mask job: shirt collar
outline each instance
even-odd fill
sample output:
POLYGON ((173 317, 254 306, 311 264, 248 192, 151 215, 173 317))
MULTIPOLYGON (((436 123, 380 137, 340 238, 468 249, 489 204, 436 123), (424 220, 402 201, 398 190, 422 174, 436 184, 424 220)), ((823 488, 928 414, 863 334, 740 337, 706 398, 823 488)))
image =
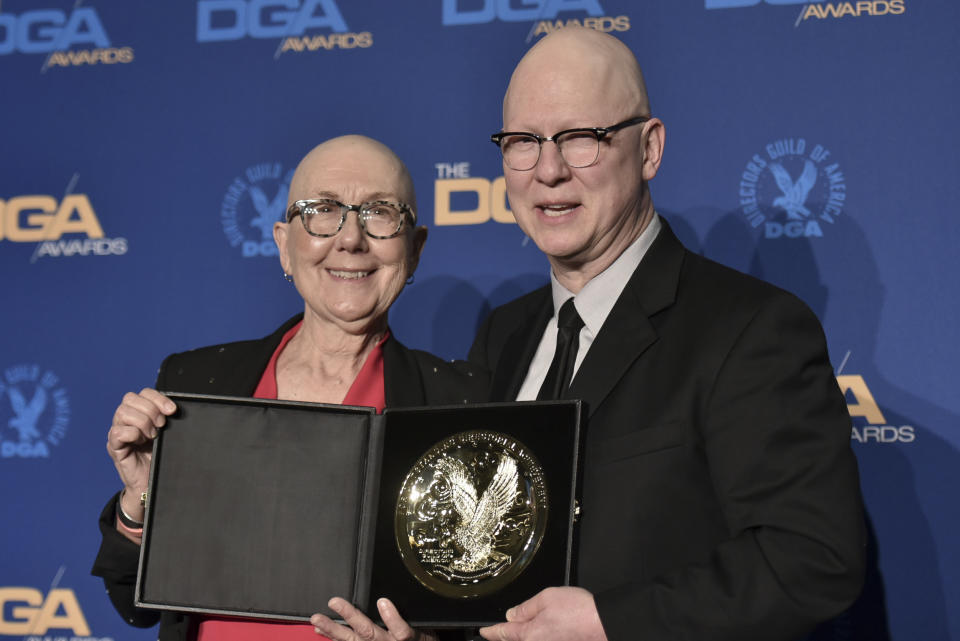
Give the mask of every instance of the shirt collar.
MULTIPOLYGON (((575 297, 575 306, 587 329, 596 336, 629 280, 658 234, 662 226, 657 212, 637 239, 605 270, 589 281, 575 297)), ((551 269, 551 282, 555 318, 562 304, 574 294, 558 282, 551 269)))

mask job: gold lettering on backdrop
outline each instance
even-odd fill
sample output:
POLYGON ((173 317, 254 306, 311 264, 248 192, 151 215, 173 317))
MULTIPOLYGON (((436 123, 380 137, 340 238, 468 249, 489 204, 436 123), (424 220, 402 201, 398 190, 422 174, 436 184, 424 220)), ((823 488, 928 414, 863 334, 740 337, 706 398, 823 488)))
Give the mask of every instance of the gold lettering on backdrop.
POLYGON ((822 3, 809 4, 804 11, 802 19, 806 20, 811 17, 816 19, 837 18, 848 16, 855 17, 893 15, 899 15, 905 13, 905 0, 858 0, 854 2, 822 3))
POLYGON ((506 202, 505 178, 501 176, 491 181, 481 177, 436 179, 435 184, 435 216, 434 223, 438 225, 466 225, 483 224, 491 219, 500 223, 516 223, 515 219, 506 202), (473 194, 477 200, 476 207, 464 209, 453 209, 451 201, 454 194, 473 194))
POLYGON ((45 635, 49 629, 71 629, 76 636, 87 637, 92 633, 73 591, 69 589, 59 588, 52 589, 45 600, 39 590, 26 587, 2 587, 0 591, 0 635, 45 635))
POLYGON ((604 32, 621 31, 626 31, 630 30, 630 18, 626 15, 621 15, 613 17, 609 16, 595 17, 588 17, 581 19, 573 18, 565 20, 542 20, 538 22, 534 31, 534 36, 541 36, 563 28, 569 26, 581 26, 604 32))
POLYGON ((310 36, 289 37, 284 41, 281 51, 292 51, 297 52, 339 49, 367 48, 372 46, 373 42, 372 32, 360 32, 358 33, 333 33, 326 35, 321 34, 310 36))
POLYGON ((134 50, 130 47, 123 47, 119 48, 108 48, 85 50, 58 51, 51 54, 48 64, 52 66, 58 66, 62 67, 101 64, 131 63, 134 59, 134 50))
POLYGON ((104 238, 104 232, 86 194, 68 194, 58 206, 56 199, 48 195, 30 195, 11 198, 5 203, 0 199, 0 240, 5 238, 15 242, 37 242, 47 240, 56 240, 66 233, 84 233, 90 238, 104 238))
POLYGON ((851 394, 856 402, 847 404, 848 412, 851 417, 864 417, 872 425, 884 425, 886 420, 864 380, 861 375, 842 375, 837 377, 837 381, 845 397, 851 394))

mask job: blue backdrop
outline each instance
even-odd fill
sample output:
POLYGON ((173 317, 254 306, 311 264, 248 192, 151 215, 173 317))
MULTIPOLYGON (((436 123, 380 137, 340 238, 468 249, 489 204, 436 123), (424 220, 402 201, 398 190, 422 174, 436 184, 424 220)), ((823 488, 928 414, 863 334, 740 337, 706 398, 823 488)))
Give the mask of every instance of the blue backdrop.
POLYGON ((657 207, 691 249, 788 288, 806 299, 824 323, 839 382, 847 394, 871 531, 871 569, 865 594, 851 612, 817 634, 832 639, 960 640, 957 489, 960 485, 960 400, 953 366, 958 360, 958 232, 960 4, 953 0, 804 1, 800 0, 439 0, 399 3, 352 0, 201 0, 193 2, 5 0, 0 5, 0 263, 3 277, 0 331, 0 638, 152 639, 155 633, 126 627, 89 571, 99 541, 95 516, 119 483, 103 445, 113 411, 125 391, 151 385, 162 356, 194 346, 266 335, 301 306, 283 275, 267 230, 284 208, 288 180, 297 160, 319 140, 350 132, 381 139, 407 161, 419 193, 419 216, 431 232, 417 278, 395 305, 390 322, 401 341, 449 357, 464 357, 479 321, 491 307, 547 281, 547 262, 511 220, 498 155, 487 136, 500 128, 500 103, 511 69, 526 49, 545 33, 574 21, 614 33, 634 50, 646 71, 655 114, 667 124, 667 157, 652 187, 657 207), (781 197, 794 186, 806 194, 788 208, 781 197))

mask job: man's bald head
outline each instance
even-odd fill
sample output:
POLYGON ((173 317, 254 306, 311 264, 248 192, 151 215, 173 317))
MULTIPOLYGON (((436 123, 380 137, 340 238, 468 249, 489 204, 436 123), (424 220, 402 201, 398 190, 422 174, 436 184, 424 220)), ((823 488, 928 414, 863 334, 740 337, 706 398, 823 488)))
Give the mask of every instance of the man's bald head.
MULTIPOLYGON (((590 29, 568 26, 543 38, 521 59, 512 76, 503 107, 503 131, 538 135, 539 155, 532 167, 518 171, 504 163, 506 189, 514 216, 521 228, 549 258, 557 279, 573 293, 610 265, 642 232, 655 215, 652 200, 647 184, 658 172, 664 144, 664 123, 651 116, 643 75, 631 50, 616 38, 590 29), (561 148, 565 145, 584 145, 591 136, 551 138, 572 129, 609 129, 597 136, 594 160, 589 165, 569 164, 561 148)), ((509 136, 508 143, 523 137, 509 136)))
POLYGON ((556 31, 544 37, 525 54, 513 72, 504 100, 504 124, 508 122, 513 99, 523 87, 562 83, 575 93, 588 93, 635 115, 650 115, 650 106, 642 71, 632 51, 617 38, 593 29, 571 26, 556 31))
POLYGON ((412 179, 406 166, 390 148, 376 140, 362 135, 345 135, 328 140, 313 148, 299 163, 290 184, 288 205, 297 200, 319 197, 317 190, 328 189, 327 183, 334 179, 339 183, 345 180, 356 184, 361 192, 376 193, 383 192, 385 200, 388 192, 393 194, 392 198, 398 199, 407 204, 416 211, 415 191, 412 179))

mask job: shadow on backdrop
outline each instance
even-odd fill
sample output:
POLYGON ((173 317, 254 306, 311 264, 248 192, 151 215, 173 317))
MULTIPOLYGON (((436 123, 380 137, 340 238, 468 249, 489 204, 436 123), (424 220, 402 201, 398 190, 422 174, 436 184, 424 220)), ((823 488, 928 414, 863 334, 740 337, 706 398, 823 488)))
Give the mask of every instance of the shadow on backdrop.
MULTIPOLYGON (((824 237, 763 239, 759 231, 748 226, 739 212, 717 215, 701 246, 704 255, 794 292, 810 306, 824 324, 837 374, 856 374, 868 385, 883 415, 883 425, 868 425, 866 417, 853 416, 854 439, 867 515, 867 567, 863 592, 853 606, 838 618, 819 627, 810 637, 811 641, 841 640, 884 641, 894 637, 925 639, 949 639, 949 626, 941 570, 943 566, 935 544, 931 523, 926 515, 948 514, 951 508, 941 489, 960 485, 960 455, 929 426, 957 425, 957 416, 889 383, 880 372, 875 361, 878 334, 885 293, 873 254, 862 228, 847 212, 831 226, 824 225, 824 237)), ((859 402, 848 393, 848 404, 859 402)))
POLYGON ((550 276, 547 271, 543 273, 529 273, 516 275, 509 279, 500 281, 490 292, 476 320, 475 330, 484 321, 492 309, 549 284, 550 276))
POLYGON ((394 317, 403 320, 403 334, 397 337, 407 345, 427 350, 445 359, 465 359, 479 326, 493 308, 544 285, 548 282, 548 274, 520 274, 506 280, 481 281, 475 283, 451 276, 437 276, 418 281, 407 287, 395 303, 391 312, 394 317), (491 293, 485 297, 480 290, 492 286, 491 293))

